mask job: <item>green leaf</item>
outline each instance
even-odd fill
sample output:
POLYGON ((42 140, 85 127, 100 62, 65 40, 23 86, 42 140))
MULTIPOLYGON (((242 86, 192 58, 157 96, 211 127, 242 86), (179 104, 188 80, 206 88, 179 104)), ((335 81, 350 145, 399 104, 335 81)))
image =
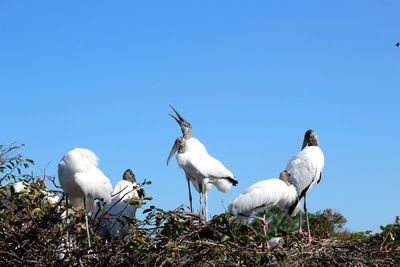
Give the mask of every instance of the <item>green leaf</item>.
POLYGON ((224 235, 221 239, 221 241, 222 243, 227 241, 231 238, 227 235, 224 235))

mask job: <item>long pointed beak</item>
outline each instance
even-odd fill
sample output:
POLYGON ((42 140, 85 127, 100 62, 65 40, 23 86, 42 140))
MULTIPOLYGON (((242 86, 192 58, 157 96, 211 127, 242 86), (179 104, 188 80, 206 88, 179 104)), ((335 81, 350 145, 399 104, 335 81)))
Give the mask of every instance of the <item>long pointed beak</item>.
POLYGON ((169 105, 173 110, 178 117, 180 121, 186 121, 177 111, 172 105, 169 105))
POLYGON ((178 142, 179 138, 175 140, 173 147, 172 147, 167 160, 167 165, 168 167, 169 161, 176 152, 178 149, 178 142))
POLYGON ((178 112, 172 105, 169 105, 173 110, 177 116, 176 118, 174 115, 170 114, 169 115, 174 118, 181 127, 185 127, 189 124, 190 126, 189 122, 186 121, 178 112))
POLYGON ((172 114, 168 114, 173 118, 174 118, 177 123, 182 127, 183 126, 180 120, 172 114))

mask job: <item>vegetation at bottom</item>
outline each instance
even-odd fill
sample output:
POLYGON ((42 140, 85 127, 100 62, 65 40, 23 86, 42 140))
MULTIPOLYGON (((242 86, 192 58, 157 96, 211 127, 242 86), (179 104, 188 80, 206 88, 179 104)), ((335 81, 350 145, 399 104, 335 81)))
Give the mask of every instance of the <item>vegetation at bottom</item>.
POLYGON ((45 176, 37 177, 29 173, 29 168, 34 162, 17 154, 19 146, 10 150, 10 146, 0 146, 0 266, 80 265, 161 266, 317 266, 345 265, 362 266, 366 265, 389 266, 400 266, 400 222, 382 226, 380 233, 366 232, 350 232, 345 229, 346 219, 338 212, 328 209, 310 215, 310 223, 316 243, 309 244, 303 236, 298 233, 298 219, 284 214, 277 207, 257 216, 268 218, 270 228, 265 235, 261 225, 255 220, 246 225, 242 225, 229 213, 217 215, 207 222, 202 222, 198 215, 190 212, 184 206, 166 211, 141 201, 135 201, 132 205, 141 206, 145 205, 145 209, 138 209, 146 215, 142 221, 125 217, 120 220, 129 225, 130 233, 122 239, 114 240, 102 234, 100 221, 104 211, 100 200, 98 204, 99 212, 91 217, 92 246, 88 248, 84 215, 84 211, 80 209, 72 209, 69 213, 69 223, 65 218, 66 208, 64 199, 53 205, 47 204, 43 201, 51 190, 46 187, 46 183, 55 183, 54 177, 45 176), (27 186, 20 192, 15 192, 13 183, 24 180, 27 186), (282 237, 276 246, 270 246, 269 241, 271 237, 282 237))

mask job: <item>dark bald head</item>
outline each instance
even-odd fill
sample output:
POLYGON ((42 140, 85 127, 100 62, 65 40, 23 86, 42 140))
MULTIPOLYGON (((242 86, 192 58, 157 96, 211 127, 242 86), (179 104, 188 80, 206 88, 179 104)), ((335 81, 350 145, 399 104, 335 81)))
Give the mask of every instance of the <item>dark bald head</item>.
POLYGON ((285 170, 281 172, 279 176, 279 179, 287 183, 287 184, 291 183, 289 182, 290 174, 291 173, 289 173, 285 170))
POLYGON ((302 149, 303 149, 307 146, 319 146, 319 141, 317 135, 314 131, 310 129, 311 130, 307 130, 304 136, 304 140, 303 142, 302 149))
POLYGON ((123 174, 123 180, 133 182, 131 183, 136 182, 135 175, 131 169, 127 169, 123 174))

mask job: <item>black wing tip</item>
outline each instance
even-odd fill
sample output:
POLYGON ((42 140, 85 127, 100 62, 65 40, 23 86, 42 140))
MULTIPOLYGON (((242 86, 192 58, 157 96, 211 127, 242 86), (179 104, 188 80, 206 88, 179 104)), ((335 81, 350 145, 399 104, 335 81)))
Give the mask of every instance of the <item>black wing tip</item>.
POLYGON ((239 182, 235 179, 231 177, 223 177, 226 179, 230 182, 231 182, 233 186, 236 186, 238 183, 239 182))
POLYGON ((293 212, 294 212, 296 207, 298 204, 300 200, 299 198, 298 200, 294 202, 292 206, 290 206, 288 210, 288 214, 291 216, 293 216, 293 212))

